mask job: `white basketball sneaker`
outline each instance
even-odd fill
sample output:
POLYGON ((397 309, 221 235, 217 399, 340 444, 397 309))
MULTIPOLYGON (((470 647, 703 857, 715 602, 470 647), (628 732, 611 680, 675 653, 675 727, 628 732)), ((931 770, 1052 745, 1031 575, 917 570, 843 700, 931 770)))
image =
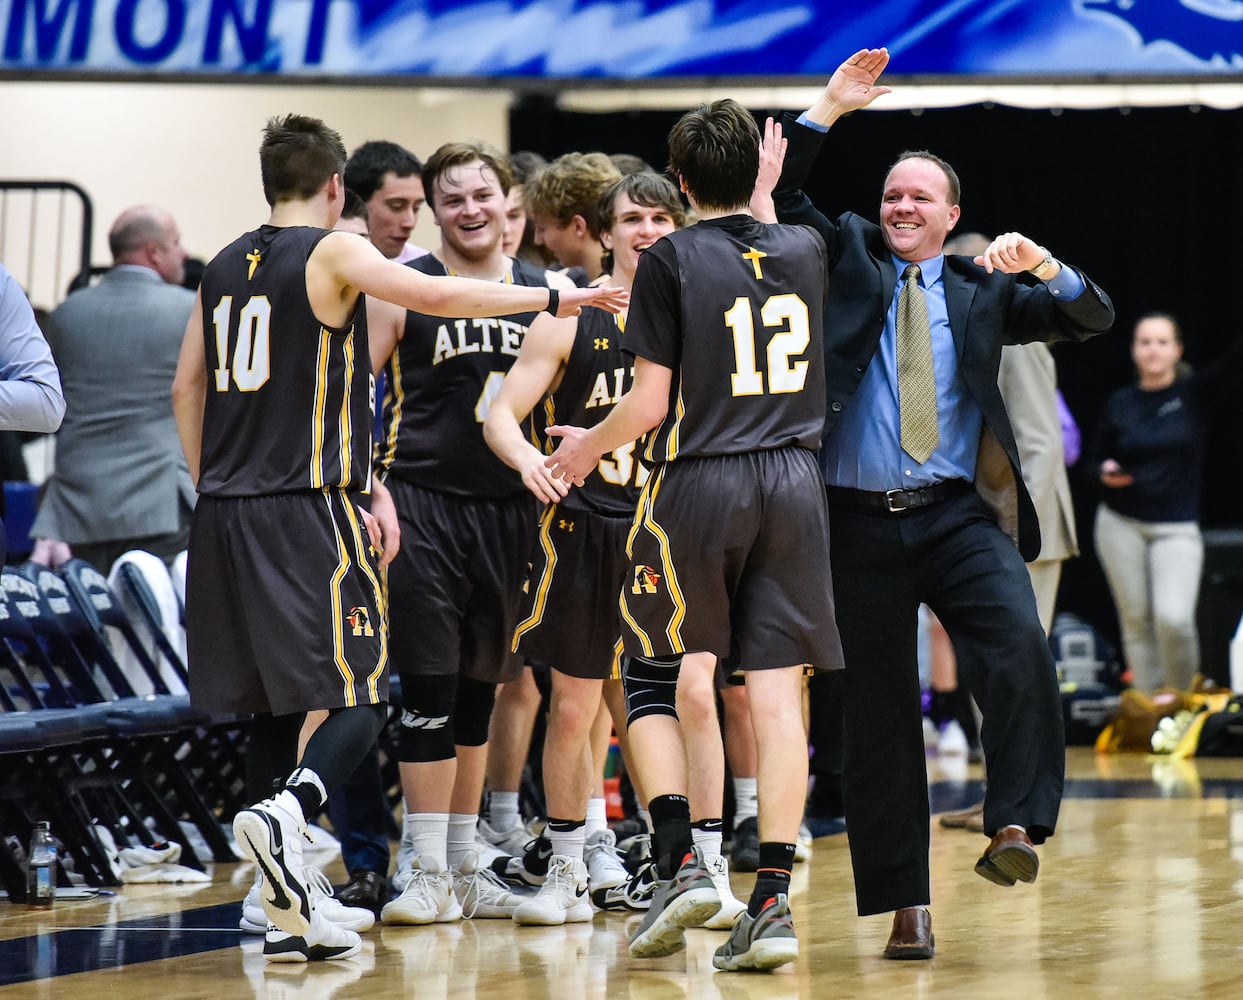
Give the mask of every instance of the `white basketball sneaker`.
POLYGON ((739 914, 746 910, 746 904, 738 899, 733 893, 730 883, 728 861, 722 854, 704 854, 704 861, 720 896, 721 908, 717 913, 704 922, 703 927, 713 930, 730 930, 739 914))
POLYGON ((565 856, 554 855, 550 860, 546 878, 533 898, 522 901, 513 912, 513 919, 517 924, 551 926, 590 921, 594 915, 588 896, 588 871, 585 862, 565 856))
POLYGON ((385 905, 381 912, 381 921, 386 924, 408 924, 417 925, 455 921, 462 918, 462 908, 454 893, 452 876, 434 858, 414 858, 399 896, 385 905))
POLYGON ((472 851, 466 854, 456 869, 452 871, 454 893, 461 907, 464 918, 486 918, 508 919, 522 900, 509 890, 504 882, 484 865, 476 852, 472 851))
POLYGON ((592 900, 597 902, 597 906, 604 908, 599 900, 603 900, 610 889, 614 889, 625 884, 629 877, 629 873, 617 852, 615 833, 611 830, 606 828, 595 832, 587 838, 584 850, 584 859, 588 873, 588 883, 592 900))

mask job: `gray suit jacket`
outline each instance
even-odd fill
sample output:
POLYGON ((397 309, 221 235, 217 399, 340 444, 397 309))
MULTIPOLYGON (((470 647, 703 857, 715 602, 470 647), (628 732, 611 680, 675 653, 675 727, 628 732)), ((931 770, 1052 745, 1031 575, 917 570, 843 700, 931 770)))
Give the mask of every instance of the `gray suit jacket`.
POLYGON ((96 285, 75 292, 53 312, 47 336, 61 374, 67 409, 56 443, 55 472, 49 481, 31 533, 35 537, 60 539, 69 543, 94 543, 176 532, 181 502, 193 507, 195 496, 173 418, 170 393, 184 330, 195 300, 194 292, 168 284, 148 269, 122 268, 108 271, 96 285))
POLYGON ((1064 459, 1064 447, 1056 397, 1056 371, 1054 359, 1046 345, 1038 343, 1002 347, 998 385, 1014 431, 1024 481, 1035 507, 1041 531, 1041 547, 1038 561, 1061 560, 1078 555, 1074 510, 1064 459))

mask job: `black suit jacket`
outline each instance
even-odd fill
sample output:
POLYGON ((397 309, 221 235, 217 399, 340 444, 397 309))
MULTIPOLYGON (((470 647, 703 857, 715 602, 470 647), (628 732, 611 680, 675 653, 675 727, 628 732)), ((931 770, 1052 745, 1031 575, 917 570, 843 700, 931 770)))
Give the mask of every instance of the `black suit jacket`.
MULTIPOLYGON (((1056 299, 1041 282, 1033 286, 997 271, 990 275, 966 256, 946 256, 943 277, 949 321, 965 383, 982 412, 984 425, 974 483, 1029 562, 1040 553, 1040 531, 1034 507, 1022 480, 1016 442, 997 383, 1002 345, 1036 341, 1083 340, 1110 329, 1115 314, 1108 296, 1080 270, 1086 290, 1072 302, 1056 299)), ((849 403, 878 347, 898 276, 880 226, 850 212, 831 220, 815 208, 801 189, 826 135, 787 116, 782 126, 789 145, 774 200, 780 222, 808 225, 821 234, 827 247, 830 277, 825 316, 825 352, 828 408, 825 431, 826 438, 849 403)))

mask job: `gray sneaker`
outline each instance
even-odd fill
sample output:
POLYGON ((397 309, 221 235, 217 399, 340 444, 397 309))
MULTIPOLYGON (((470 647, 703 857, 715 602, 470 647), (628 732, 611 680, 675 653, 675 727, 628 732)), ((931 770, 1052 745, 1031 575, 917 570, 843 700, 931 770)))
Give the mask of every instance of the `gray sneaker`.
POLYGON ((786 894, 778 894, 766 903, 758 916, 753 918, 746 910, 740 914, 726 943, 717 949, 713 958, 715 968, 726 971, 770 970, 798 958, 799 949, 786 894))
POLYGON ((645 917, 629 943, 629 953, 634 957, 659 957, 675 953, 685 947, 684 928, 701 925, 720 910, 721 899, 700 848, 694 847, 672 879, 660 881, 645 917))

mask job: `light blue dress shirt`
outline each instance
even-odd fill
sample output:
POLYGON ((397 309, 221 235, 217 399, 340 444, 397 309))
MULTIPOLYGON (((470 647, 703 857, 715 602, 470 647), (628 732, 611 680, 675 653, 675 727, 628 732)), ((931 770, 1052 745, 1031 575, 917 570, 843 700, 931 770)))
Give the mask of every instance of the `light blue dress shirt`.
MULTIPOLYGON (((892 256, 897 276, 879 345, 853 398, 849 401, 823 447, 827 483, 864 490, 916 489, 949 479, 973 480, 983 420, 982 413, 959 371, 957 350, 949 324, 943 277, 943 255, 920 262, 920 285, 924 289, 931 332, 934 374, 937 394, 939 445, 925 463, 918 463, 901 448, 896 348, 896 320, 899 294, 908 262, 892 256)), ((1084 282, 1072 268, 1062 267, 1058 275, 1045 284, 1057 298, 1072 300, 1084 291, 1084 282)))

